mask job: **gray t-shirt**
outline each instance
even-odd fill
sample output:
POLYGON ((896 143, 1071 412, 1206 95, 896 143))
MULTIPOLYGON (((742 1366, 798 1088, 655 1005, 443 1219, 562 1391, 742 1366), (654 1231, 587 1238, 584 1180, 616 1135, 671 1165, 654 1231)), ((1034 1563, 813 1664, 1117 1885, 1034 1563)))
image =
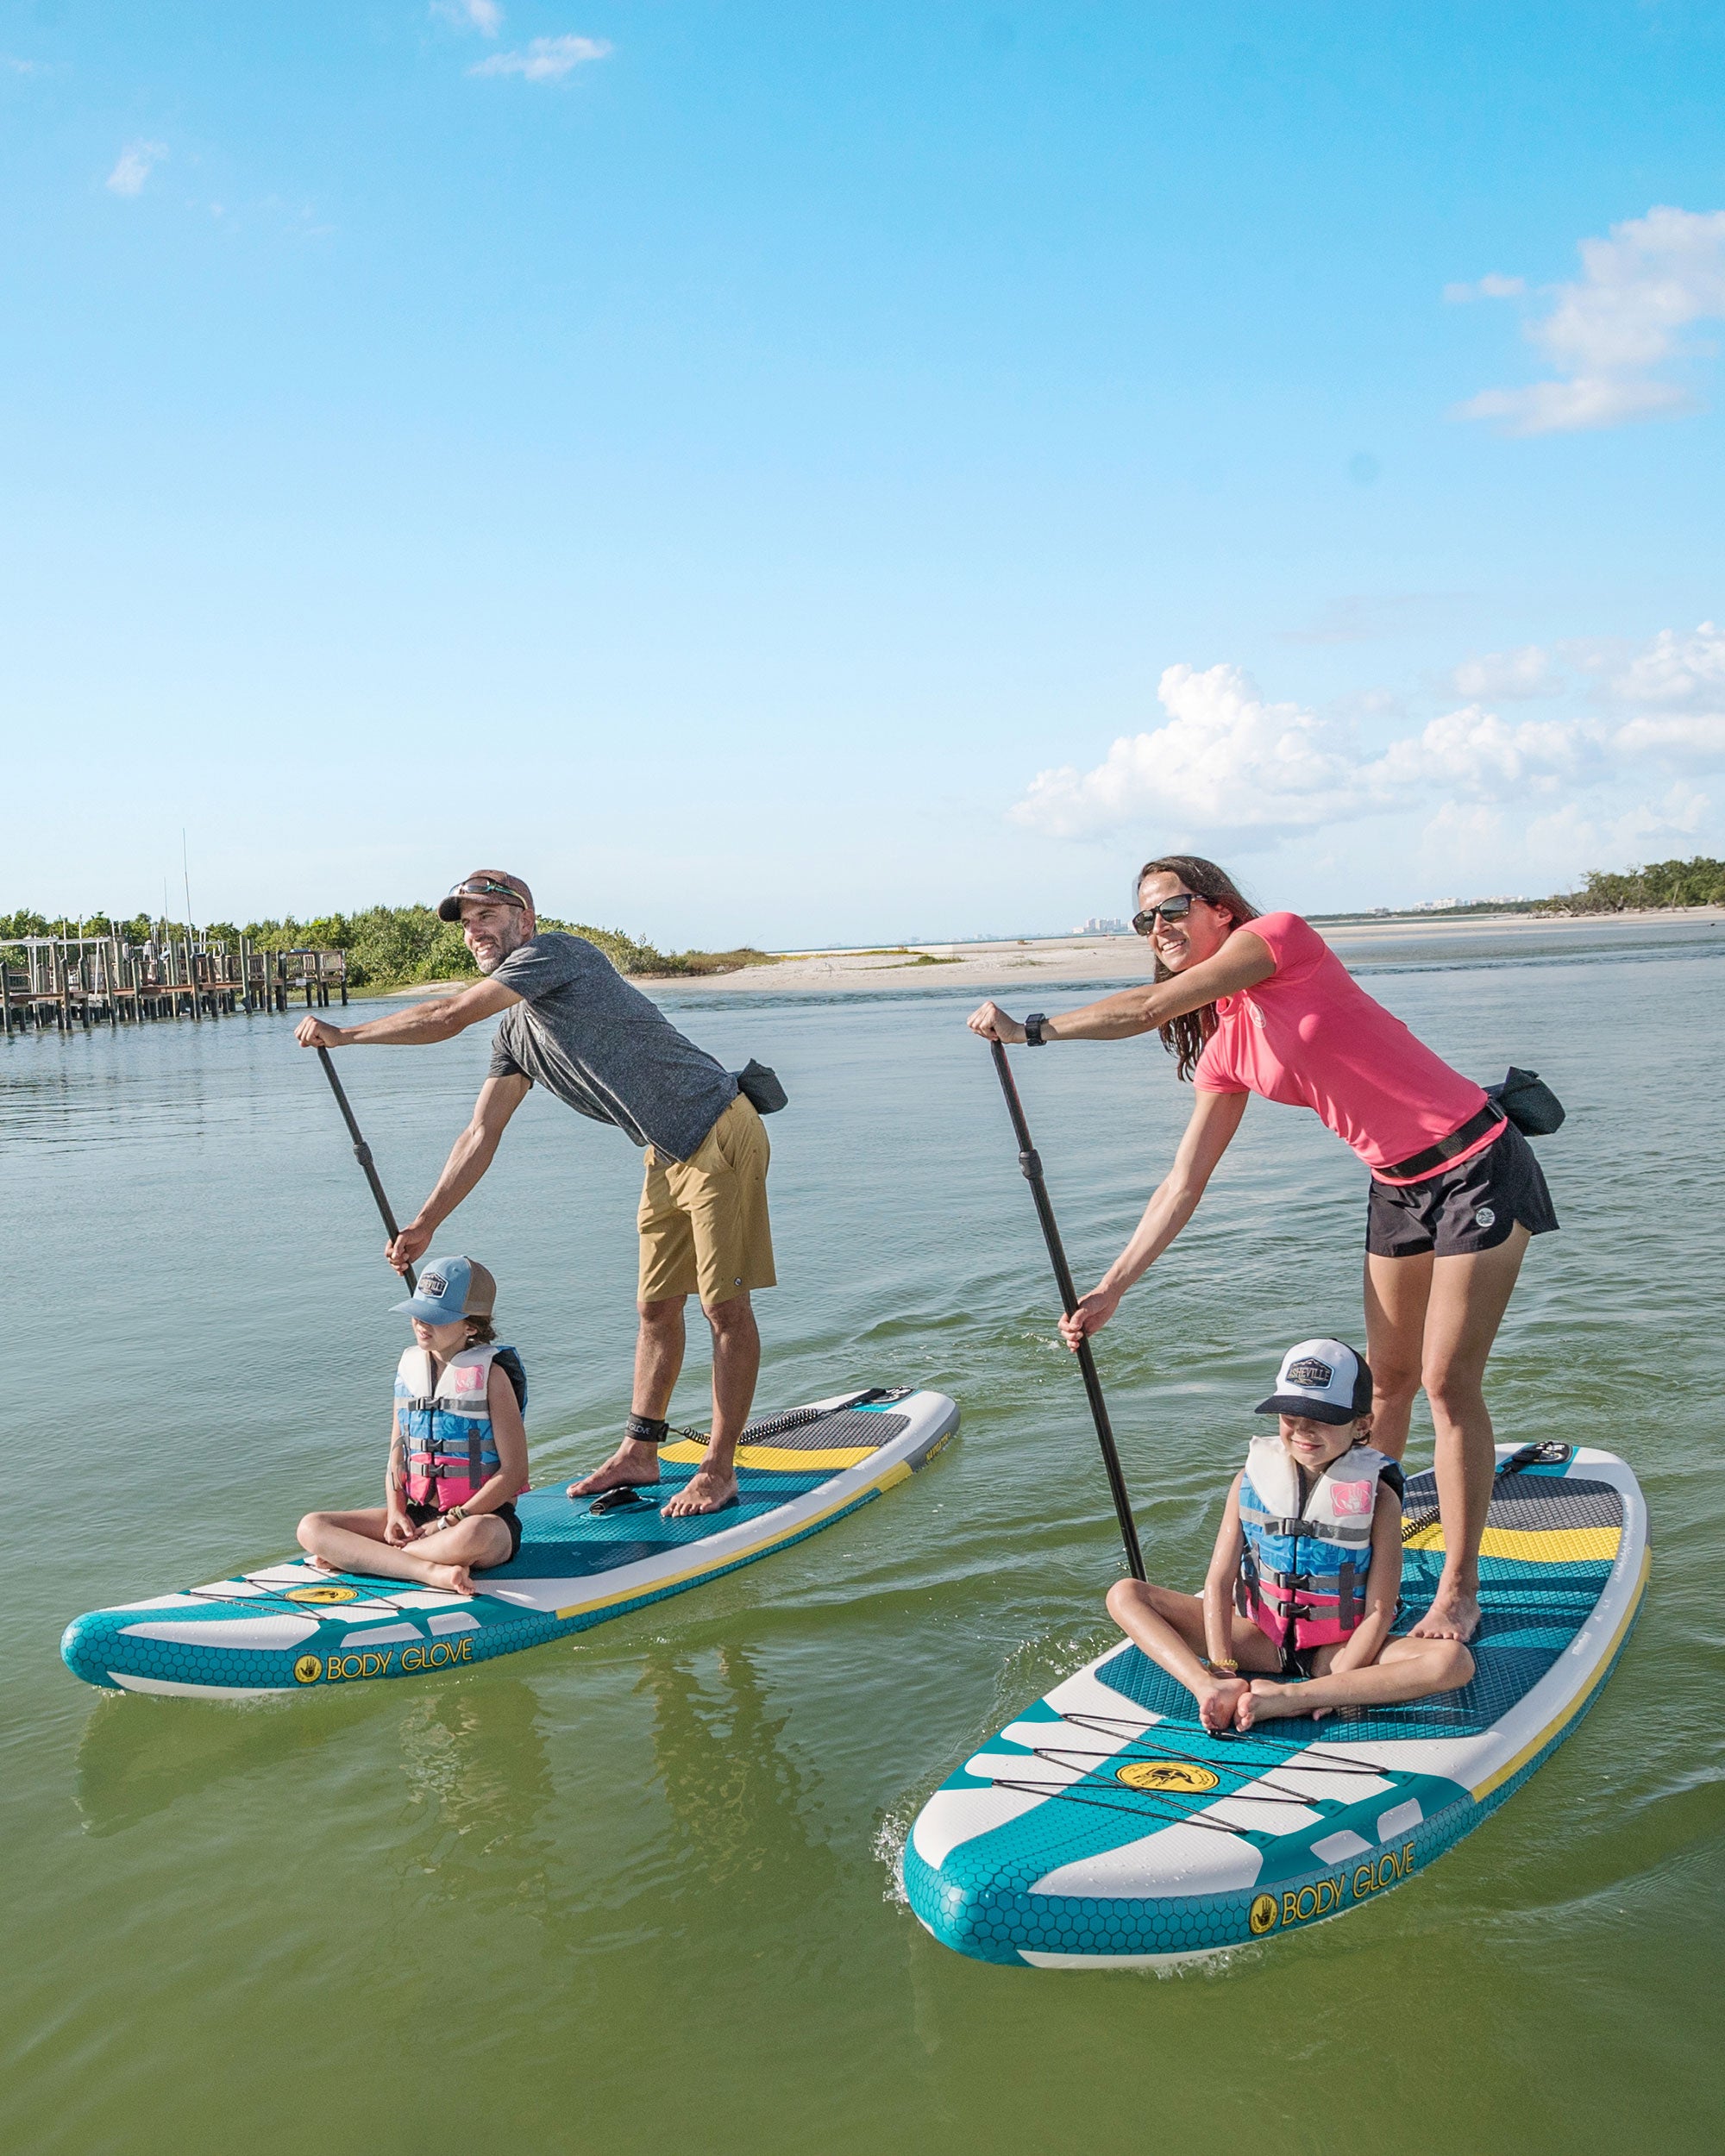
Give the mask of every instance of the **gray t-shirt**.
POLYGON ((739 1090, 734 1075, 677 1031, 651 1000, 624 979, 595 945, 575 935, 547 931, 511 954, 489 977, 524 999, 503 1012, 492 1043, 490 1076, 525 1075, 586 1116, 619 1126, 638 1146, 652 1144, 680 1162, 690 1158, 739 1090))

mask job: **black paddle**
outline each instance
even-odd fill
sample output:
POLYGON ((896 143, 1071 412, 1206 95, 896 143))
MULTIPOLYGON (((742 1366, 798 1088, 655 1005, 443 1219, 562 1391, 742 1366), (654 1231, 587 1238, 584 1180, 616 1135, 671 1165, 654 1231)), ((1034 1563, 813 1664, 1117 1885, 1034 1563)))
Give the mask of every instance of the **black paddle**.
MULTIPOLYGON (((392 1244, 400 1232, 369 1149, 362 1135, 328 1050, 319 1045, 317 1051, 351 1138, 354 1156, 367 1179, 392 1244)), ((417 1279, 411 1265, 403 1269, 411 1292, 417 1292, 417 1279)))
MULTIPOLYGON (((997 1041, 991 1043, 991 1051, 1017 1141, 1020 1169, 1030 1186, 1065 1312, 1070 1317, 1077 1308, 1078 1298, 1046 1188, 1040 1157, 1033 1145, 1004 1046, 997 1041)), ((1077 1357, 1103 1457, 1131 1576, 1141 1582, 1146 1577, 1137 1529, 1088 1338, 1080 1340, 1077 1357)))

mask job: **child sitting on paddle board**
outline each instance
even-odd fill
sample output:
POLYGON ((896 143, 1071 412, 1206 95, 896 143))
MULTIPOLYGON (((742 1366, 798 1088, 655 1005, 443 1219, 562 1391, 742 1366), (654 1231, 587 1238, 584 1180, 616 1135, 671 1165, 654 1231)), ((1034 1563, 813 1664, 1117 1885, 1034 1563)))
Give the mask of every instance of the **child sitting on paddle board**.
POLYGON ((528 1486, 528 1457, 522 1414, 526 1397, 525 1375, 514 1349, 494 1345, 495 1280, 479 1262, 461 1256, 426 1262, 413 1296, 392 1307, 411 1316, 415 1341, 398 1364, 384 1507, 355 1511, 308 1514, 299 1523, 297 1539, 320 1570, 403 1578, 461 1595, 473 1592, 472 1571, 505 1564, 518 1553, 522 1533, 512 1500, 528 1486))
POLYGON ((1277 1434, 1256 1436, 1230 1489, 1201 1597, 1130 1579, 1118 1582, 1107 1597, 1109 1613, 1142 1651, 1193 1693, 1203 1727, 1215 1733, 1284 1716, 1324 1715, 1339 1708, 1390 1704, 1458 1688, 1472 1676, 1473 1658, 1458 1640, 1391 1636, 1402 1576, 1402 1501, 1385 1473, 1392 1463, 1369 1445, 1373 1379, 1363 1358, 1341 1342, 1320 1338, 1298 1344, 1283 1359, 1275 1391, 1255 1412, 1278 1416, 1277 1434))

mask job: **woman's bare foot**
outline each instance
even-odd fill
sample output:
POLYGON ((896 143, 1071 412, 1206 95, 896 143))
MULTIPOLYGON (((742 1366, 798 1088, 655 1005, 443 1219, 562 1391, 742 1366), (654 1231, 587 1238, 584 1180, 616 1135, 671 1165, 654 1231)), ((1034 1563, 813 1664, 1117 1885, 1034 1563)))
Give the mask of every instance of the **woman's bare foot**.
POLYGON ((737 1501, 740 1495, 736 1472, 731 1468, 718 1469, 703 1464, 683 1489, 661 1507, 662 1515, 668 1518, 711 1514, 737 1501))
POLYGON ((326 1575, 336 1575, 341 1569, 329 1560, 315 1553, 306 1555, 304 1560, 308 1568, 326 1575))
POLYGON ((661 1478, 657 1447, 642 1440, 624 1439, 613 1455, 597 1470, 569 1485, 567 1493, 570 1498, 595 1495, 618 1487, 644 1487, 657 1483, 661 1478))
POLYGON ((1471 1639, 1480 1623, 1481 1613, 1476 1595, 1446 1586, 1440 1581, 1438 1593, 1428 1610, 1408 1635, 1415 1639, 1453 1639, 1464 1644, 1471 1639))
POLYGON ((1220 1733, 1233 1725, 1241 1699, 1250 1697, 1250 1687, 1245 1679, 1235 1677, 1217 1680, 1195 1695, 1201 1726, 1212 1733, 1220 1733))

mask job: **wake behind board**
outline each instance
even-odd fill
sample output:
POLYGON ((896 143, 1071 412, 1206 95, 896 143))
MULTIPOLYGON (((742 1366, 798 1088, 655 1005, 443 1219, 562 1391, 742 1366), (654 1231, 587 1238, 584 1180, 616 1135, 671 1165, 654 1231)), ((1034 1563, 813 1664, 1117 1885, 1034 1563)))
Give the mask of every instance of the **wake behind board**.
MULTIPOLYGON (((1633 1472, 1612 1454, 1551 1445, 1552 1459, 1509 1473, 1502 1457, 1484 1539, 1476 1676, 1459 1691, 1389 1708, 1280 1720, 1221 1739, 1201 1731, 1190 1695, 1130 1643, 1112 1649, 1023 1711, 932 1796, 917 1818, 903 1857, 903 1881, 913 1911, 941 1942, 982 1961, 1065 1969, 1165 1965, 1299 1928, 1377 1899, 1440 1856, 1507 1799, 1570 1733, 1609 1673, 1637 1612, 1649 1567, 1646 1508, 1633 1472)), ((1443 1530, 1434 1524, 1412 1533, 1404 1555, 1402 1630, 1427 1607, 1442 1565, 1443 1530)), ((1409 1481, 1403 1508, 1409 1526, 1436 1507, 1430 1474, 1409 1481)))
POLYGON ((703 1447, 687 1440, 661 1448, 662 1482, 646 1501, 612 1507, 566 1496, 563 1484, 527 1493, 518 1501, 524 1540, 515 1560, 476 1576, 477 1594, 465 1597, 373 1576, 322 1573, 298 1558, 189 1590, 85 1614, 67 1626, 60 1648, 72 1672, 96 1686, 160 1694, 240 1697, 405 1677, 465 1667, 587 1628, 690 1589, 815 1533, 882 1495, 931 1460, 957 1429, 958 1407, 937 1392, 902 1388, 836 1398, 750 1424, 737 1454, 741 1503, 719 1513, 667 1520, 658 1508, 695 1471, 703 1447))

